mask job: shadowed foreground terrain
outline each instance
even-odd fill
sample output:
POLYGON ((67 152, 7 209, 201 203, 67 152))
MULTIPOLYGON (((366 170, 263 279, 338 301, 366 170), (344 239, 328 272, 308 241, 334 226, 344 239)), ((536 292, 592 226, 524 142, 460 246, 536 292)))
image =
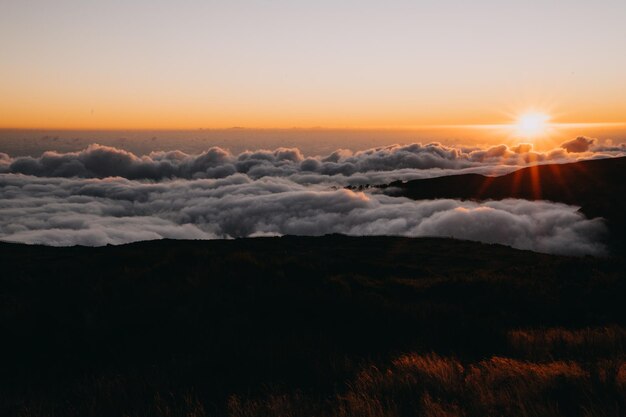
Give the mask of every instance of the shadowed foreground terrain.
POLYGON ((77 247, 61 248, 0 243, 0 331, 4 338, 0 346, 0 415, 28 416, 598 416, 623 416, 626 412, 626 332, 624 260, 617 258, 569 258, 516 250, 501 246, 443 239, 415 239, 384 237, 333 236, 264 238, 217 241, 156 241, 96 248, 77 247))

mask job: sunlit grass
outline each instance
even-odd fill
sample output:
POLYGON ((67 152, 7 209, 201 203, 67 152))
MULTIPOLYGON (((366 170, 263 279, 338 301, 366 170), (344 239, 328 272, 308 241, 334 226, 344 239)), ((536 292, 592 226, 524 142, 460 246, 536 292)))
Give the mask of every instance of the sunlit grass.
POLYGON ((228 416, 233 417, 317 415, 333 417, 431 416, 436 417, 487 416, 614 416, 620 416, 626 399, 625 387, 626 363, 619 360, 589 364, 567 361, 534 362, 500 357, 496 357, 473 363, 463 363, 452 357, 445 357, 432 354, 406 354, 394 360, 386 367, 369 366, 361 371, 348 385, 347 391, 326 402, 313 401, 298 395, 271 395, 265 399, 246 400, 235 396, 229 400, 228 416), (612 402, 603 401, 604 396, 617 393, 612 402))

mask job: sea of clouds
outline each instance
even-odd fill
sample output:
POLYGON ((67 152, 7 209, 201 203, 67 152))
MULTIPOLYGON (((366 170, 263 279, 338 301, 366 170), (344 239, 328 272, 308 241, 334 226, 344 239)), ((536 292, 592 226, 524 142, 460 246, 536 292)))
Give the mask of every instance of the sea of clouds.
POLYGON ((343 189, 345 185, 376 184, 401 179, 422 178, 468 172, 502 174, 532 163, 552 163, 626 155, 626 147, 597 146, 592 139, 581 137, 563 144, 561 148, 548 152, 535 152, 529 144, 510 147, 503 145, 486 149, 449 147, 436 143, 386 146, 357 152, 339 150, 325 156, 306 157, 297 149, 247 151, 237 155, 215 147, 194 156, 179 151, 155 152, 141 156, 111 147, 92 145, 79 152, 46 152, 39 157, 14 157, 0 153, 0 240, 63 246, 76 244, 94 246, 163 238, 206 239, 277 235, 322 235, 330 233, 358 235, 441 236, 503 244, 548 253, 580 255, 602 255, 605 251, 602 241, 607 229, 601 219, 587 219, 572 206, 543 201, 512 200, 477 202, 444 199, 417 201, 385 195, 374 191, 364 193, 343 189))
POLYGON ((353 152, 349 150, 340 149, 326 156, 304 156, 298 148, 280 148, 273 150, 246 151, 236 155, 219 147, 213 147, 199 154, 189 154, 179 151, 159 151, 140 156, 118 148, 93 144, 81 151, 63 153, 48 151, 37 157, 25 156, 13 158, 4 153, 0 153, 0 173, 13 173, 44 177, 62 177, 103 178, 115 176, 137 180, 160 180, 176 178, 194 179, 207 178, 225 178, 238 172, 254 179, 270 176, 285 177, 302 184, 333 183, 344 185, 357 185, 367 183, 384 183, 399 179, 412 179, 466 172, 478 172, 490 174, 502 174, 532 163, 548 163, 569 162, 581 159, 599 158, 626 155, 626 146, 597 146, 594 139, 579 137, 547 152, 535 152, 531 144, 521 144, 514 147, 499 145, 485 149, 475 148, 458 148, 435 143, 425 144, 393 145, 353 152))

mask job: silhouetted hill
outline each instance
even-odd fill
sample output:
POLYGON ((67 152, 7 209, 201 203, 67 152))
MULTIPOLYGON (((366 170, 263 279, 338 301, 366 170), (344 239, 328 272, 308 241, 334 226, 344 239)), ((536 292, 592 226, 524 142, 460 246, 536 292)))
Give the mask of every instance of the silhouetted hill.
POLYGON ((45 416, 263 416, 294 415, 341 416, 426 415, 444 407, 456 407, 468 416, 522 415, 530 407, 540 415, 558 415, 536 411, 561 409, 560 415, 580 415, 591 408, 601 415, 619 415, 626 405, 619 378, 626 342, 624 301, 626 293, 623 260, 553 256, 492 245, 445 239, 414 239, 391 237, 293 237, 206 241, 151 241, 119 246, 61 248, 0 243, 0 335, 0 415, 45 416), (481 400, 477 388, 491 400, 481 400))
POLYGON ((573 163, 540 165, 524 168, 502 176, 494 177, 472 174, 456 175, 402 182, 398 180, 380 188, 393 188, 393 195, 400 195, 415 199, 456 198, 477 200, 515 198, 531 200, 547 200, 581 206, 581 212, 590 218, 602 217, 607 220, 612 236, 612 244, 623 249, 626 239, 626 157, 580 161, 573 163))

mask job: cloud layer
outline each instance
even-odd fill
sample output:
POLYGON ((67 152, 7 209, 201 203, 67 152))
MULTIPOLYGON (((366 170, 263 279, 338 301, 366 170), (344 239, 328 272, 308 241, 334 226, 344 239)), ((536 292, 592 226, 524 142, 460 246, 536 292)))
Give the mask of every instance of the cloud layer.
MULTIPOLYGON (((95 179, 41 178, 16 174, 0 174, 0 240, 55 245, 92 245, 118 244, 141 240, 167 238, 205 239, 287 234, 304 235, 321 235, 331 233, 357 235, 443 236, 509 245, 518 248, 550 253, 581 255, 586 254, 599 255, 605 252, 601 240, 606 231, 602 220, 587 220, 573 207, 555 203, 512 200, 482 203, 450 200, 415 201, 378 194, 369 194, 321 185, 303 185, 283 177, 265 177, 257 179, 239 173, 220 179, 204 179, 149 182, 119 178, 95 179)), ((286 152, 282 155, 271 155, 278 160, 293 160, 298 154, 286 152)))
POLYGON ((573 207, 555 203, 514 200, 480 203, 451 200, 413 201, 372 192, 367 194, 342 189, 346 185, 373 184, 470 172, 497 175, 534 163, 567 162, 582 159, 626 155, 625 146, 598 146, 593 139, 579 137, 550 152, 535 152, 528 143, 510 147, 503 145, 486 148, 454 148, 435 143, 385 146, 357 152, 338 150, 326 156, 306 157, 296 148, 248 151, 236 155, 216 146, 194 156, 180 151, 154 152, 142 157, 120 149, 94 144, 79 152, 46 152, 39 157, 13 157, 0 153, 0 240, 55 245, 104 245, 163 238, 206 239, 290 234, 299 235, 321 235, 331 233, 365 235, 441 236, 505 244, 518 248, 550 253, 600 255, 605 249, 601 242, 606 231, 602 220, 587 220, 573 207))
POLYGON ((141 156, 116 148, 94 144, 79 152, 60 153, 49 150, 39 157, 23 157, 13 158, 5 154, 0 154, 0 173, 16 173, 41 177, 90 178, 122 177, 127 179, 156 181, 176 178, 193 179, 210 178, 215 179, 227 177, 234 174, 244 174, 253 179, 265 177, 285 177, 302 184, 333 183, 342 185, 387 182, 391 180, 421 178, 463 172, 502 174, 519 167, 534 163, 566 162, 584 158, 618 156, 626 154, 626 147, 609 147, 593 150, 593 139, 580 137, 572 141, 564 143, 561 148, 546 152, 535 152, 528 143, 512 147, 501 145, 485 149, 448 147, 438 143, 401 145, 393 145, 356 152, 338 150, 326 156, 306 157, 296 148, 280 148, 273 150, 246 151, 237 155, 218 147, 213 147, 199 154, 191 155, 179 151, 155 152, 141 156))

